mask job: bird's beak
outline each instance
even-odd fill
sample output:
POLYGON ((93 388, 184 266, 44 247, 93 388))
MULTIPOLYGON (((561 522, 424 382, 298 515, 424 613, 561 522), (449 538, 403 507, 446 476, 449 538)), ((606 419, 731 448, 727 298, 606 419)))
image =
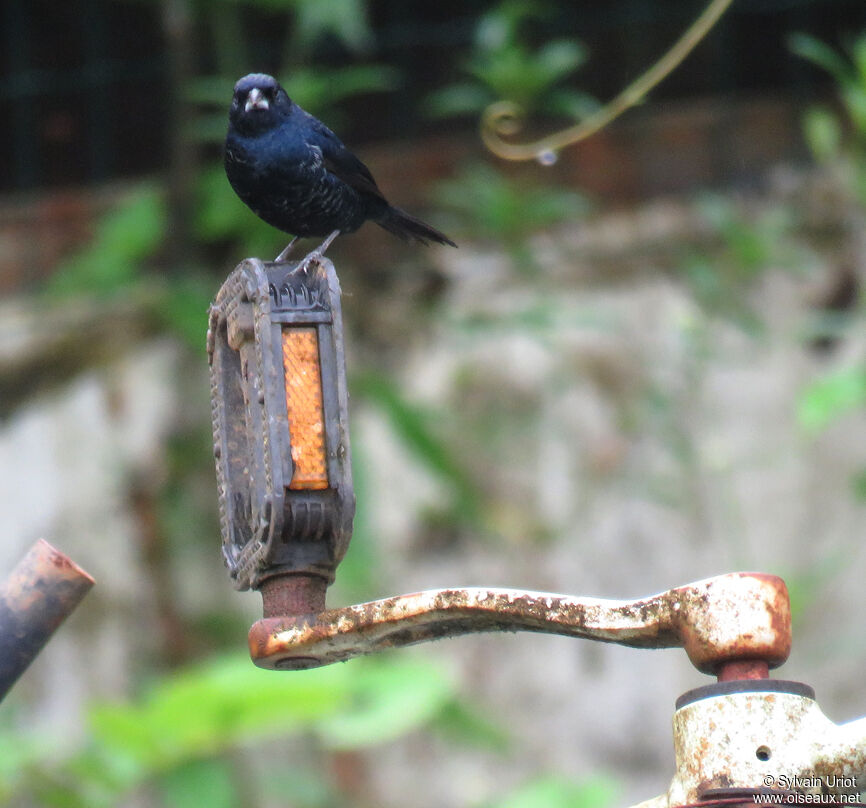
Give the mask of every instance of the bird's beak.
POLYGON ((253 109, 258 109, 267 110, 269 106, 268 100, 258 88, 252 88, 247 96, 244 109, 248 112, 253 109))

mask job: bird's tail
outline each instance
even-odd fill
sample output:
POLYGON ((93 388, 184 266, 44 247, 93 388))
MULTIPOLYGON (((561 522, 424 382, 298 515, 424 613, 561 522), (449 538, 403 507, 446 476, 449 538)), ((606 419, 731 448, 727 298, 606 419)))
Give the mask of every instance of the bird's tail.
POLYGON ((420 220, 393 206, 389 206, 381 217, 375 222, 388 231, 407 241, 416 241, 426 245, 432 242, 449 245, 453 247, 457 246, 452 240, 436 229, 420 220))

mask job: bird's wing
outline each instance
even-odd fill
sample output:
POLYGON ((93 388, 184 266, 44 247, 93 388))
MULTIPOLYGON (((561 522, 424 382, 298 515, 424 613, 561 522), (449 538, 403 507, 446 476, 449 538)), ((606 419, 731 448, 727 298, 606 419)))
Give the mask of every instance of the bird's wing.
POLYGON ((316 125, 313 130, 315 137, 315 141, 309 145, 318 147, 322 153, 324 167, 333 175, 360 193, 378 198, 384 201, 384 197, 367 166, 350 151, 342 143, 332 131, 319 121, 315 121, 316 125))

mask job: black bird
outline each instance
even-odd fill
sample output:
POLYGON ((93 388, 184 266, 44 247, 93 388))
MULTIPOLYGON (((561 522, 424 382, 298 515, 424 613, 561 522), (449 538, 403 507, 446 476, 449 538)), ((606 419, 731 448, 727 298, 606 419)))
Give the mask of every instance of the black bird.
POLYGON ((456 247, 453 241, 434 228, 388 203, 367 167, 347 148, 327 126, 295 104, 274 78, 265 74, 249 74, 236 82, 229 115, 229 125, 225 144, 224 165, 229 182, 242 201, 265 222, 295 237, 274 261, 283 262, 299 236, 324 237, 323 243, 305 258, 301 266, 321 256, 338 234, 355 232, 368 219, 403 239, 423 243, 436 242, 456 247))

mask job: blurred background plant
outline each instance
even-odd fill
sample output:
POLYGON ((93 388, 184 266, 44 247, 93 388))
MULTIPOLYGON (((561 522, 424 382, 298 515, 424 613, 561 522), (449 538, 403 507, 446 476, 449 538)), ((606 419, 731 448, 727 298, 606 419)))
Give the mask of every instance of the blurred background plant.
POLYGON ((566 79, 571 79, 589 57, 585 47, 575 39, 554 39, 534 48, 528 44, 524 29, 528 23, 551 16, 551 5, 523 0, 505 0, 479 18, 474 34, 472 51, 462 66, 468 80, 453 84, 430 95, 425 104, 428 114, 434 117, 477 116, 491 103, 504 100, 514 103, 528 115, 540 113, 577 118, 584 117, 597 109, 598 104, 591 96, 572 87, 563 86, 566 79))
POLYGON ((866 205, 866 32, 851 39, 841 51, 806 33, 799 33, 791 37, 790 44, 792 51, 828 73, 834 79, 839 106, 816 105, 807 110, 803 122, 806 141, 818 161, 839 163, 861 205, 866 205))
POLYGON ((295 100, 332 126, 368 162, 388 197, 435 222, 460 241, 459 251, 405 249, 371 226, 333 245, 345 295, 357 511, 353 541, 328 600, 339 604, 440 585, 500 584, 614 597, 642 594, 739 566, 783 571, 789 581, 803 651, 785 675, 815 681, 840 716, 863 707, 857 684, 865 648, 842 619, 858 610, 838 594, 858 592, 866 478, 863 454, 866 336, 860 301, 866 166, 866 8, 859 0, 739 7, 643 107, 550 165, 504 165, 482 152, 476 121, 485 104, 505 98, 526 110, 529 133, 585 116, 644 70, 700 11, 699 4, 523 2, 408 4, 343 0, 266 0, 141 3, 87 0, 80 11, 6 1, 9 68, 0 81, 0 105, 8 115, 9 166, 0 168, 1 281, 9 295, 0 318, 1 461, 9 561, 38 535, 47 535, 98 576, 97 591, 4 704, 0 731, 0 802, 17 806, 436 806, 603 808, 660 792, 670 772, 669 704, 697 679, 682 660, 535 637, 466 639, 429 649, 286 676, 257 671, 238 653, 259 602, 232 591, 220 563, 203 343, 207 304, 227 273, 244 255, 276 255, 287 238, 262 223, 234 197, 218 154, 233 81, 254 69, 277 74, 295 100))
POLYGON ((590 202, 581 193, 549 186, 527 178, 511 177, 486 162, 469 163, 456 177, 439 182, 435 187, 433 197, 448 218, 448 225, 453 232, 471 239, 483 239, 504 248, 511 258, 513 267, 520 272, 533 275, 537 268, 529 240, 532 235, 549 228, 586 217, 590 209, 590 202))
POLYGON ((160 804, 181 808, 206 802, 216 806, 260 805, 269 792, 293 804, 310 807, 340 805, 340 795, 333 790, 323 769, 309 763, 332 755, 371 748, 427 725, 454 741, 484 746, 504 744, 505 733, 485 724, 455 691, 453 679, 430 660, 413 660, 410 655, 367 660, 351 668, 340 666, 292 677, 276 677, 251 666, 245 654, 216 658, 152 682, 135 702, 94 704, 88 711, 86 737, 76 745, 55 735, 22 737, 19 731, 0 735, 4 756, 0 793, 5 803, 88 808, 126 804, 135 789, 147 788, 159 794, 160 804), (273 766, 246 772, 245 758, 251 746, 274 746, 277 753, 298 754, 289 741, 301 739, 304 760, 291 767, 273 766))
MULTIPOLYGON (((800 32, 790 38, 791 50, 827 73, 834 80, 836 105, 812 105, 803 115, 803 128, 805 139, 817 162, 834 176, 838 185, 849 193, 855 201, 843 223, 845 230, 844 237, 850 246, 843 255, 836 298, 848 298, 848 306, 833 306, 823 312, 820 326, 832 338, 849 333, 862 315, 863 305, 857 271, 850 266, 863 249, 866 226, 866 32, 850 35, 839 51, 820 39, 800 32)), ((808 434, 815 435, 854 410, 862 410, 866 404, 866 368, 863 357, 856 357, 808 385, 801 394, 798 406, 798 420, 808 434)), ((852 489, 859 498, 866 498, 866 464, 852 476, 852 489)))
POLYGON ((708 247, 707 242, 686 246, 681 261, 681 270, 697 302, 711 315, 725 316, 756 335, 765 325, 763 313, 754 310, 752 294, 755 285, 768 270, 781 267, 793 272, 806 273, 805 258, 794 236, 794 215, 788 207, 781 204, 755 214, 750 214, 734 201, 717 194, 706 193, 696 199, 695 208, 714 245, 708 247))

